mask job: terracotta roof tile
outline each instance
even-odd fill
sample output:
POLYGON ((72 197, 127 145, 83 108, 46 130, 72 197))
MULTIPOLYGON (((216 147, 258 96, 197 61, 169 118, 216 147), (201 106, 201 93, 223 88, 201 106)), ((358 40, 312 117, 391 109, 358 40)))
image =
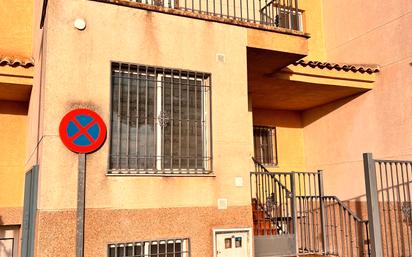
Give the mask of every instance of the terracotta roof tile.
POLYGON ((304 60, 300 60, 296 62, 295 61, 294 65, 297 66, 299 65, 304 67, 308 66, 314 68, 322 68, 320 69, 326 68, 330 70, 334 69, 340 71, 340 70, 364 73, 372 74, 380 71, 378 66, 376 65, 359 65, 345 64, 341 64, 325 62, 315 61, 304 60))
POLYGON ((21 57, 8 56, 4 56, 0 55, 0 66, 4 66, 6 65, 14 67, 21 66, 25 68, 28 68, 34 66, 34 62, 33 58, 21 57))

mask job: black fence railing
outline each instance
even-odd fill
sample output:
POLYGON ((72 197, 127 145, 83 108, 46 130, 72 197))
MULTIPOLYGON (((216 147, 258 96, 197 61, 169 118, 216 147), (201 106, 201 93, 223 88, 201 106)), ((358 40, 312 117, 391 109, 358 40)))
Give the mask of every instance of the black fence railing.
POLYGON ((291 30, 299 31, 303 31, 302 26, 302 12, 299 8, 298 4, 298 0, 129 0, 131 1, 151 5, 180 10, 211 16, 232 20, 275 27, 279 27, 291 30))

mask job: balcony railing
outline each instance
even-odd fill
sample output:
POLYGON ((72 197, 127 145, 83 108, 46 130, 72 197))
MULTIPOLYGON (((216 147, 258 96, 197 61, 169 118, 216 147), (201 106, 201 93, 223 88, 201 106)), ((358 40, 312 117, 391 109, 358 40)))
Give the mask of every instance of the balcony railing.
POLYGON ((295 31, 303 31, 302 20, 302 12, 298 7, 298 0, 212 0, 128 0, 130 1, 148 5, 157 6, 165 8, 189 12, 199 15, 211 16, 212 18, 223 19, 228 22, 241 22, 258 25, 262 25, 275 28, 282 28, 295 31))

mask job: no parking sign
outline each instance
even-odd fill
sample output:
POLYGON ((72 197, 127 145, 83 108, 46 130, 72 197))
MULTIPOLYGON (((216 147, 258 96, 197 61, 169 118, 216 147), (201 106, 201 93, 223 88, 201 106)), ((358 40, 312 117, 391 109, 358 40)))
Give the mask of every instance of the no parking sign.
POLYGON ((73 152, 79 153, 78 172, 77 212, 76 227, 76 257, 84 257, 84 237, 85 191, 85 186, 86 182, 85 178, 86 166, 86 154, 93 152, 100 148, 103 144, 106 138, 107 129, 105 124, 101 117, 94 111, 87 109, 74 109, 66 114, 62 119, 59 128, 59 135, 64 145, 73 152))
POLYGON ((88 109, 76 109, 67 113, 63 118, 60 124, 59 131, 60 137, 65 146, 72 151, 78 153, 89 153, 99 149, 104 142, 106 138, 106 134, 107 130, 105 124, 100 116, 95 112, 88 109))

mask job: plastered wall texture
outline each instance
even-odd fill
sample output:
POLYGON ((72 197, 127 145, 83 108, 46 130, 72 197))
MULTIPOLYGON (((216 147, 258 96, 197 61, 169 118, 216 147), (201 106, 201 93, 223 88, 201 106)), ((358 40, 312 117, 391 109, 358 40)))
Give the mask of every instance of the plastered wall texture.
POLYGON ((304 145, 303 136, 303 127, 300 112, 294 111, 276 110, 254 109, 253 112, 253 119, 254 125, 276 127, 276 140, 278 164, 274 167, 268 166, 269 170, 277 171, 305 171, 304 145))
MULTIPOLYGON (((253 153, 252 128, 252 116, 248 109, 246 57, 247 32, 245 28, 208 22, 87 1, 50 1, 43 47, 44 55, 48 57, 43 62, 42 92, 36 91, 42 98, 40 158, 39 211, 37 238, 36 242, 37 256, 73 256, 74 250, 76 194, 77 182, 77 155, 64 147, 58 136, 58 127, 61 117, 71 109, 79 107, 91 108, 102 116, 106 124, 110 126, 110 61, 119 61, 212 73, 212 115, 214 171, 215 177, 106 177, 108 154, 108 142, 97 152, 87 156, 86 207, 90 211, 86 211, 86 256, 104 256, 108 241, 124 241, 182 236, 187 233, 193 240, 193 256, 212 256, 211 230, 213 226, 252 227, 249 186, 249 173, 253 166, 250 158, 253 153), (74 18, 85 18, 87 25, 86 31, 79 31, 73 27, 74 18), (228 198, 228 211, 217 211, 217 198, 228 198), (236 188, 234 181, 236 176, 243 176, 244 186, 236 188), (216 53, 224 53, 225 63, 216 62, 216 53)), ((33 103, 33 113, 36 107, 33 103)))
POLYGON ((43 149, 40 155, 44 156, 41 169, 47 171, 40 174, 40 209, 69 208, 75 206, 75 192, 60 192, 62 187, 74 188, 76 184, 76 155, 67 151, 58 140, 57 133, 58 123, 63 114, 72 108, 82 106, 90 107, 101 114, 109 124, 110 74, 110 64, 111 60, 203 71, 212 73, 213 146, 215 178, 187 178, 183 179, 167 178, 109 178, 104 175, 107 168, 108 143, 100 151, 89 157, 88 168, 94 171, 88 173, 91 195, 89 199, 94 207, 119 206, 130 208, 142 207, 195 206, 199 203, 198 199, 179 197, 191 195, 192 190, 204 192, 201 203, 207 206, 214 205, 218 196, 228 197, 231 205, 240 205, 249 204, 248 188, 236 189, 233 185, 233 175, 242 175, 247 186, 253 151, 251 114, 247 109, 246 51, 247 29, 235 26, 184 18, 125 7, 87 1, 74 1, 70 3, 59 1, 52 1, 49 5, 49 13, 46 19, 46 35, 42 41, 43 50, 47 58, 44 69, 47 70, 43 80, 43 91, 42 106, 52 106, 56 108, 44 108, 41 115, 42 139, 39 147, 43 149), (176 192, 177 202, 161 200, 168 186, 181 188, 181 192, 176 192), (74 18, 85 18, 87 25, 86 31, 79 31, 72 27, 74 18), (140 195, 140 202, 123 196, 145 191, 150 193, 140 195), (216 63, 216 53, 223 53, 226 57, 226 63, 216 63), (109 192, 110 199, 95 192, 97 188, 109 192), (126 200, 121 204, 115 200, 120 197, 126 200))
MULTIPOLYGON (((217 227, 221 228, 246 227, 252 227, 252 217, 249 207, 231 207, 226 210, 218 210, 212 207, 172 208, 129 210, 97 209, 87 209, 85 219, 85 256, 106 256, 108 243, 123 243, 144 240, 148 240, 189 237, 191 245, 191 257, 213 256, 212 247, 213 243, 212 228, 217 227)), ((43 211, 39 213, 39 249, 38 256, 72 256, 75 251, 75 210, 67 210, 63 211, 43 211)))
POLYGON ((327 193, 337 195, 343 199, 359 198, 364 196, 364 191, 362 152, 373 152, 375 158, 398 159, 412 160, 412 150, 410 146, 412 135, 410 128, 412 124, 410 117, 412 113, 412 107, 410 103, 412 96, 412 91, 410 86, 412 82, 410 61, 412 53, 412 31, 409 25, 412 21, 412 3, 408 1, 341 1, 324 1, 325 41, 328 58, 331 62, 370 63, 378 64, 381 69, 377 76, 377 80, 372 90, 360 96, 350 98, 304 112, 303 116, 306 162, 308 168, 319 167, 325 171, 325 185, 327 193))
POLYGON ((0 44, 0 55, 27 57, 32 57, 32 48, 33 40, 32 42, 33 24, 33 0, 24 0, 14 1, 0 0, 0 17, 1 15, 0 30, 2 33, 0 44))
POLYGON ((0 143, 0 172, 0 207, 21 207, 23 198, 22 194, 24 183, 24 157, 26 140, 25 139, 27 117, 27 104, 19 102, 9 101, 0 101, 0 143))
POLYGON ((252 119, 247 107, 246 62, 246 35, 244 29, 237 27, 211 23, 128 8, 102 4, 88 1, 75 1, 69 4, 60 5, 59 1, 51 2, 48 22, 54 26, 48 27, 46 73, 44 87, 44 106, 55 106, 43 110, 43 122, 42 159, 39 209, 62 209, 75 207, 76 191, 68 191, 63 188, 76 188, 77 166, 77 155, 67 150, 62 144, 57 134, 60 119, 70 109, 82 106, 93 109, 100 114, 109 126, 110 112, 110 61, 112 60, 210 72, 212 76, 212 88, 213 146, 215 178, 163 178, 109 177, 105 176, 107 168, 108 146, 107 142, 100 151, 88 156, 87 171, 88 202, 93 207, 140 208, 182 206, 215 206, 217 197, 228 197, 230 205, 249 205, 248 187, 236 188, 234 182, 234 175, 243 176, 246 186, 251 165, 250 158, 253 152, 252 133, 252 119), (87 22, 87 29, 82 32, 73 28, 72 23, 75 17, 83 17, 87 22), (216 52, 226 54, 226 63, 216 63, 216 52), (217 37, 222 34, 226 35, 223 39, 217 37), (99 12, 94 12, 97 3, 99 12), (233 40, 240 43, 233 45, 233 40), (176 32, 181 36, 175 37, 176 32))
MULTIPOLYGON (((38 232, 36 242, 37 256, 72 256, 74 251, 75 219, 77 176, 77 155, 64 147, 58 136, 58 127, 61 117, 72 108, 84 107, 92 109, 100 114, 109 127, 110 121, 110 61, 119 61, 212 73, 212 111, 213 165, 214 177, 106 177, 108 154, 108 142, 97 152, 87 156, 86 209, 86 256, 104 256, 108 242, 164 238, 187 234, 192 238, 193 256, 212 256, 211 228, 216 227, 251 227, 252 220, 250 203, 249 172, 254 168, 250 158, 253 154, 253 130, 252 111, 248 109, 246 47, 260 33, 242 27, 175 16, 121 6, 82 0, 64 1, 49 1, 44 30, 35 34, 35 55, 36 61, 35 84, 29 109, 31 130, 29 152, 35 149, 39 139, 37 151, 28 157, 28 164, 40 163, 38 232), (86 22, 86 28, 83 32, 74 28, 73 23, 76 18, 83 18, 86 22), (226 211, 217 210, 217 198, 227 198, 229 207, 226 211), (235 176, 241 176, 245 184, 241 187, 234 187, 235 176), (225 62, 216 62, 217 53, 225 55, 225 62)), ((280 49, 296 49, 305 53, 306 44, 298 40, 288 45, 287 35, 278 36, 281 43, 280 49)), ((42 1, 36 1, 35 22, 39 22, 42 1)), ((312 28, 318 23, 314 15, 309 15, 312 28)), ((316 36, 311 46, 324 44, 316 36)), ((296 140, 300 143, 300 131, 296 129, 296 140)), ((308 11, 312 6, 306 0, 308 11)), ((315 55, 323 55, 321 50, 315 55)))

